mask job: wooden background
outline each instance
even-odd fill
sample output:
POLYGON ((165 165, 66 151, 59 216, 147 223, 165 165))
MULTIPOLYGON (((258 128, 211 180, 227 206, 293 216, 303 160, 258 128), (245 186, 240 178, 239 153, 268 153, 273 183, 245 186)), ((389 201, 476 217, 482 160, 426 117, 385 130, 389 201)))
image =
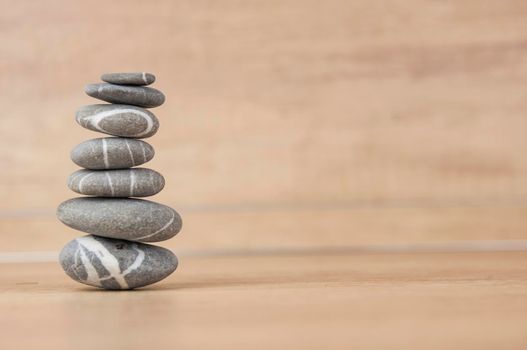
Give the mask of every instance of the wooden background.
POLYGON ((155 85, 167 95, 166 105, 153 110, 161 122, 160 132, 148 141, 157 149, 156 157, 147 165, 165 175, 167 188, 153 199, 179 209, 185 221, 182 234, 164 245, 181 250, 327 247, 485 240, 527 240, 527 1, 482 0, 446 1, 336 1, 286 0, 232 1, 88 1, 51 0, 34 2, 0 2, 0 247, 2 251, 55 251, 78 234, 55 220, 54 210, 60 202, 75 195, 66 188, 66 177, 77 168, 69 159, 69 151, 80 142, 100 135, 77 126, 72 117, 79 106, 97 102, 83 94, 83 84, 97 81, 102 72, 148 70, 159 77, 155 85))

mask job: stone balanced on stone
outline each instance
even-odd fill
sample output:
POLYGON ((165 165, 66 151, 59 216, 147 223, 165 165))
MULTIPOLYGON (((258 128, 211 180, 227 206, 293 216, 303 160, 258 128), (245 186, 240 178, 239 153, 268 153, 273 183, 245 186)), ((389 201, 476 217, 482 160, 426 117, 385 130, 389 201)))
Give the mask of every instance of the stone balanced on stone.
POLYGON ((102 75, 103 83, 86 85, 85 91, 88 95, 112 104, 98 104, 81 107, 76 114, 76 122, 84 128, 111 135, 113 137, 96 138, 81 143, 72 150, 71 157, 74 163, 85 169, 76 171, 69 177, 68 186, 71 190, 91 197, 79 197, 67 200, 58 206, 57 217, 67 226, 90 234, 73 240, 61 250, 59 260, 64 270, 73 280, 89 285, 106 289, 132 289, 148 285, 164 279, 176 269, 178 262, 176 256, 168 249, 140 242, 157 242, 170 239, 181 230, 182 222, 178 213, 170 207, 155 202, 129 197, 145 197, 154 195, 163 189, 165 181, 161 174, 151 169, 134 167, 148 162, 154 155, 153 147, 138 138, 146 138, 155 134, 160 126, 156 116, 144 108, 157 107, 164 103, 165 97, 160 91, 145 86, 155 82, 155 76, 148 73, 112 73, 102 75))

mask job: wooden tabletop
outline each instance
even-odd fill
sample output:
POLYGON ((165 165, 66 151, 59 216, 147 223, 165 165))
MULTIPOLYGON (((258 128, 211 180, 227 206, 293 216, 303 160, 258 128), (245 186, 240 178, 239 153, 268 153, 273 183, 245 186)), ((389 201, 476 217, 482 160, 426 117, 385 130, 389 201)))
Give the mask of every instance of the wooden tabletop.
POLYGON ((527 345, 527 252, 473 252, 468 253, 299 254, 293 255, 266 254, 258 256, 183 257, 178 271, 168 279, 150 288, 135 291, 117 292, 102 291, 77 284, 64 275, 57 263, 40 263, 0 264, 0 348, 5 349, 136 349, 209 349, 473 349, 525 349, 527 345))

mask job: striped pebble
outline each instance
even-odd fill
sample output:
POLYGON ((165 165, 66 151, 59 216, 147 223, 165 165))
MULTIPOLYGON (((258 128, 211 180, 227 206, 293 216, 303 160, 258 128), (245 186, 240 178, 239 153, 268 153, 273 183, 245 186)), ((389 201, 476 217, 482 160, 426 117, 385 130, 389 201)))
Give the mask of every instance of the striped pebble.
POLYGON ((148 85, 152 84, 155 80, 155 76, 153 74, 144 72, 133 72, 129 73, 106 73, 101 76, 101 80, 109 83, 121 85, 148 85))
POLYGON ((76 114, 76 122, 83 127, 87 129, 121 137, 140 138, 146 138, 155 134, 159 127, 159 122, 155 115, 145 109, 138 107, 129 105, 109 104, 96 104, 81 107, 76 114))
POLYGON ((114 290, 124 290, 142 287, 162 280, 176 270, 178 263, 176 256, 170 251, 164 248, 146 244, 106 238, 89 235, 74 239, 63 248, 59 256, 60 263, 67 275, 77 282, 96 287, 114 290))
POLYGON ((78 197, 68 200, 60 204, 57 210, 57 218, 68 226, 77 230, 104 237, 144 242, 154 242, 163 241, 171 238, 179 232, 182 226, 181 218, 175 210, 167 206, 154 202, 140 199, 124 198, 78 197))
POLYGON ((133 168, 129 169, 107 170, 79 170, 70 175, 68 183, 68 187, 73 191, 81 194, 105 197, 145 197, 155 195, 163 189, 165 181, 162 175, 154 170, 143 168, 133 168))
POLYGON ((89 96, 108 102, 118 104, 126 104, 149 108, 159 106, 163 104, 165 100, 163 93, 158 90, 152 88, 139 86, 132 86, 118 85, 106 83, 97 83, 95 84, 90 84, 85 87, 85 91, 89 96))
POLYGON ((152 146, 145 142, 140 140, 112 137, 87 140, 83 142, 75 147, 71 152, 71 158, 73 162, 81 167, 94 170, 109 169, 122 169, 140 165, 145 163, 152 159, 154 155, 154 150, 152 146))

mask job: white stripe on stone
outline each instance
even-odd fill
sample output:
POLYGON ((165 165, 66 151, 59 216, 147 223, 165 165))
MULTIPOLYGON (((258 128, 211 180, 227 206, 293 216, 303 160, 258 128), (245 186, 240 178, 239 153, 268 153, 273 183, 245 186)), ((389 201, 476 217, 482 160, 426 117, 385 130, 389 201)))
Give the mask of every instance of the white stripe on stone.
MULTIPOLYGON (((91 236, 86 236, 75 239, 79 245, 79 246, 94 254, 100 261, 102 265, 111 275, 104 279, 114 278, 121 288, 125 289, 129 288, 128 284, 120 270, 119 263, 116 257, 108 251, 104 245, 91 236)), ((83 251, 81 251, 81 259, 86 269, 88 276, 88 282, 101 286, 101 279, 96 270, 83 251)))
MULTIPOLYGON (((120 273, 123 277, 134 271, 141 266, 145 258, 145 253, 141 250, 139 249, 138 245, 134 243, 133 245, 132 243, 132 249, 134 249, 138 254, 135 259, 133 263, 124 271, 120 273)), ((107 280, 113 278, 112 276, 108 276, 100 279, 102 281, 107 280)))
POLYGON ((152 237, 160 233, 170 226, 174 221, 175 219, 175 212, 173 212, 172 215, 171 219, 162 227, 158 230, 150 234, 135 238, 138 240, 140 240, 152 237))
POLYGON ((129 144, 128 142, 129 141, 125 139, 125 143, 127 147, 132 163, 132 166, 135 166, 135 160, 129 144))
POLYGON ((73 186, 75 182, 79 177, 83 175, 83 173, 81 172, 74 175, 75 176, 70 177, 68 184, 69 186, 73 186))
POLYGON ((144 160, 145 164, 147 162, 147 158, 145 148, 143 143, 140 143, 140 145, 141 147, 144 160))
POLYGON ((132 248, 137 251, 138 254, 136 258, 132 264, 123 272, 122 273, 124 277, 135 270, 140 267, 143 262, 145 257, 145 253, 141 250, 139 248, 137 244, 132 244, 132 248))
POLYGON ((109 166, 108 151, 107 142, 105 138, 102 138, 102 147, 104 162, 105 166, 108 170, 109 166))
POLYGON ((72 269, 71 270, 76 277, 80 280, 81 279, 77 272, 77 268, 76 268, 79 264, 79 252, 82 250, 78 248, 75 253, 74 256, 74 268, 72 269))
POLYGON ((142 78, 145 84, 149 84, 148 83, 146 76, 146 73, 144 72, 142 72, 142 78))
POLYGON ((108 171, 106 171, 105 174, 108 181, 112 196, 114 196, 115 195, 114 188, 111 177, 108 171))
POLYGON ((135 176, 134 171, 130 169, 129 171, 130 175, 130 187, 129 192, 130 192, 129 196, 133 196, 134 189, 135 183, 135 176))
POLYGON ((92 285, 101 286, 100 279, 98 274, 95 268, 88 257, 87 258, 86 254, 83 249, 83 245, 81 245, 78 241, 79 246, 77 251, 80 251, 80 255, 82 264, 86 272, 87 276, 86 281, 92 285))
POLYGON ((83 190, 82 189, 84 181, 91 176, 95 174, 96 173, 87 173, 89 174, 84 174, 86 175, 82 177, 79 182, 78 185, 79 192, 81 192, 81 194, 83 190))
POLYGON ((153 128, 154 122, 150 115, 144 112, 138 110, 132 109, 114 109, 97 113, 83 118, 85 121, 90 123, 93 127, 102 132, 107 132, 100 126, 100 122, 105 118, 118 114, 130 113, 133 114, 138 115, 146 121, 147 125, 145 129, 141 132, 130 136, 136 137, 140 137, 150 132, 153 128))
POLYGON ((114 278, 122 289, 128 289, 129 286, 125 279, 126 276, 140 267, 145 259, 145 253, 141 250, 137 244, 133 243, 132 248, 138 253, 133 263, 127 268, 121 272, 117 258, 106 249, 103 244, 98 241, 91 236, 86 236, 75 239, 79 246, 75 254, 76 258, 80 252, 80 254, 82 263, 86 271, 87 275, 86 281, 93 285, 100 286, 102 281, 108 280, 114 278), (101 278, 84 251, 83 248, 97 256, 103 266, 111 275, 101 278))

